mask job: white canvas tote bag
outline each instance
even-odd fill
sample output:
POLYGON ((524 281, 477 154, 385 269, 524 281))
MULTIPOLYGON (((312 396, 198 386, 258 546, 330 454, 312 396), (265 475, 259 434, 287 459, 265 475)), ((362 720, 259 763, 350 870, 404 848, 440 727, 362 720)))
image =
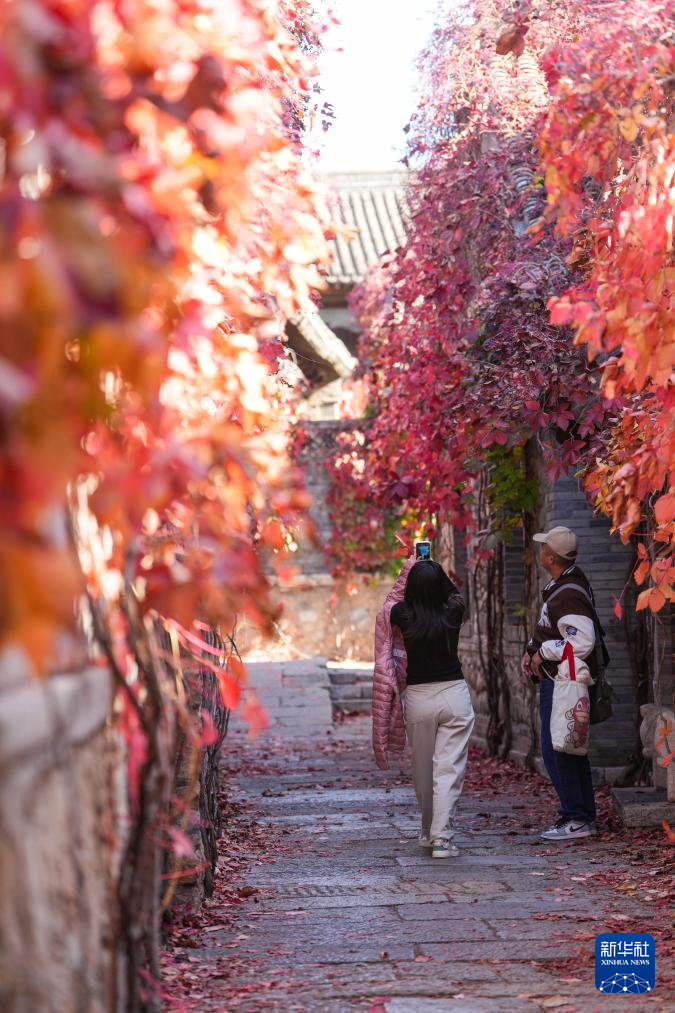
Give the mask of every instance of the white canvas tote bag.
POLYGON ((590 702, 588 688, 593 683, 588 666, 583 660, 575 658, 571 643, 565 645, 562 659, 558 667, 554 683, 551 718, 551 734, 554 751, 583 756, 587 754, 589 741, 590 723, 590 702))

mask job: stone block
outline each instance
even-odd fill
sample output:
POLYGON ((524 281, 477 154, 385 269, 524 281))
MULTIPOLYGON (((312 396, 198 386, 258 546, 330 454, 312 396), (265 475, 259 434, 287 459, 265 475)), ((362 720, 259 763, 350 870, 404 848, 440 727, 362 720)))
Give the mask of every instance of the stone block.
POLYGON ((318 670, 326 667, 326 657, 316 657, 314 658, 298 660, 285 663, 283 667, 283 675, 292 676, 310 675, 318 670))
MULTIPOLYGON (((109 676, 102 668, 39 680, 28 677, 2 695, 0 729, 0 941, 0 1007, 9 1013, 85 1010, 89 1013, 103 1013, 111 1008, 110 983, 115 972, 114 940, 116 879, 123 850, 128 819, 124 781, 124 752, 122 743, 106 724, 112 695, 109 676)), ((123 983, 124 969, 121 957, 117 969, 123 983)), ((121 994, 119 1008, 126 1008, 125 995, 121 994)))
POLYGON ((369 713, 371 709, 371 705, 369 700, 365 700, 361 698, 344 698, 335 702, 333 706, 334 711, 351 714, 361 713, 365 714, 369 713))
POLYGON ((309 608, 300 610, 297 614, 298 621, 303 624, 315 623, 319 618, 319 614, 316 610, 309 608))
POLYGON ((75 746, 84 743, 102 727, 108 715, 112 700, 112 683, 107 671, 100 668, 89 668, 76 675, 58 675, 46 680, 28 679, 3 694, 0 710, 0 765, 18 762, 21 757, 45 754, 52 765, 54 744, 75 746))
POLYGON ((358 607, 351 610, 349 614, 349 619, 354 622, 357 622, 370 619, 372 614, 368 608, 358 607))
POLYGON ((675 826, 675 802, 667 802, 665 789, 646 787, 632 787, 628 788, 615 788, 612 793, 615 807, 622 820, 627 827, 641 827, 660 826, 664 820, 675 826))
POLYGON ((353 670, 337 670, 328 668, 330 683, 336 686, 343 685, 352 685, 356 683, 358 676, 353 670))

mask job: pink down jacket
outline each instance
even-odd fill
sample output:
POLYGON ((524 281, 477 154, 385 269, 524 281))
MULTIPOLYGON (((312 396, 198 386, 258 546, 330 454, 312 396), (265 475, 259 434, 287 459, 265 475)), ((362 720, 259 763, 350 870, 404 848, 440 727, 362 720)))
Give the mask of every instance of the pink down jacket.
POLYGON ((416 560, 412 557, 407 560, 376 618, 375 627, 375 659, 373 683, 372 716, 372 742, 377 766, 382 769, 388 769, 388 752, 402 752, 405 747, 406 737, 401 694, 406 685, 407 663, 405 648, 400 632, 391 626, 390 615, 393 604, 403 600, 408 573, 416 560))

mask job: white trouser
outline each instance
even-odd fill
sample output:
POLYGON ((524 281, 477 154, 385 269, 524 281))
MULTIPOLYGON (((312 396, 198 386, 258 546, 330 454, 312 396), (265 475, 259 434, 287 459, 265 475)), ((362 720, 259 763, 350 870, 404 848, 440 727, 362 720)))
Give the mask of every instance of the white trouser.
POLYGON ((415 790, 422 816, 422 832, 431 839, 450 839, 454 834, 452 822, 455 808, 463 787, 469 742, 474 723, 474 713, 468 687, 464 679, 452 681, 430 683, 408 686, 402 695, 407 736, 412 750, 412 771, 415 790))

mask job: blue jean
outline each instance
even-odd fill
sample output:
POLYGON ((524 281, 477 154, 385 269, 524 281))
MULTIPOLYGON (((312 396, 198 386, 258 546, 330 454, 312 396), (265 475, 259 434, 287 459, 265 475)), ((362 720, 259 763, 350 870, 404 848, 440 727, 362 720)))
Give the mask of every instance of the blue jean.
POLYGON ((595 820, 596 812, 591 770, 590 764, 587 756, 580 756, 554 751, 552 744, 550 727, 554 682, 542 673, 540 689, 541 745, 542 757, 547 771, 560 800, 560 816, 568 820, 588 822, 595 820))

